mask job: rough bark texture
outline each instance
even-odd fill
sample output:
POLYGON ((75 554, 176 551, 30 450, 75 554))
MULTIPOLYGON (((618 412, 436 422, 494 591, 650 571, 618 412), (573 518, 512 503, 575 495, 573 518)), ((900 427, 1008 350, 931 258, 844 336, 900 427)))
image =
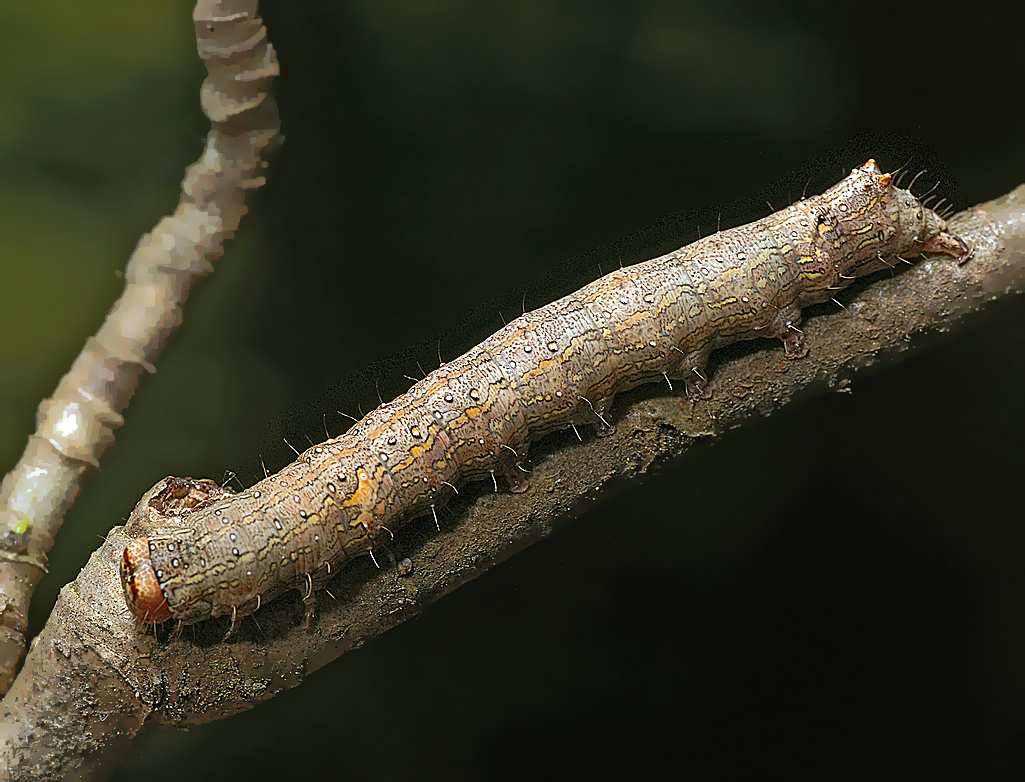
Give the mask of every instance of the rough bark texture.
MULTIPOLYGON (((702 438, 716 437, 752 416, 768 414, 799 394, 846 384, 852 370, 904 351, 908 334, 945 327, 999 295, 1020 290, 1025 282, 1025 189, 1024 185, 1003 198, 963 212, 950 221, 951 230, 976 246, 973 260, 961 267, 946 258, 926 258, 900 274, 867 283, 843 311, 809 317, 805 327, 813 353, 799 361, 786 361, 778 347, 730 352, 715 369, 710 398, 689 401, 654 385, 630 395, 613 410, 615 435, 558 448, 542 443, 528 494, 492 494, 488 485, 463 494, 439 533, 429 518, 404 530, 403 550, 412 556, 413 569, 388 567, 378 572, 367 557, 354 563, 327 584, 336 601, 325 601, 314 627, 307 633, 301 621, 302 610, 297 599, 284 598, 260 610, 259 630, 245 626, 230 643, 221 642, 226 620, 203 623, 174 641, 138 633, 123 601, 117 565, 126 541, 122 528, 115 528, 74 583, 66 586, 42 634, 35 640, 23 670, 5 701, 2 757, 10 774, 18 778, 60 778, 93 774, 110 767, 143 726, 187 726, 235 714, 301 682, 308 673, 420 611, 426 605, 546 534, 556 520, 570 517, 579 503, 612 480, 642 476, 654 462, 674 457, 702 438)), ((135 513, 144 512, 149 494, 140 501, 135 513)))

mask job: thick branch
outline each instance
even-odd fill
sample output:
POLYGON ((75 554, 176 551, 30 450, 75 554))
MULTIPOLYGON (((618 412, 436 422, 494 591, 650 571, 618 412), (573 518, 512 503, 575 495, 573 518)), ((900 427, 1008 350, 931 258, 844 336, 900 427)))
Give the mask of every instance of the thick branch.
MULTIPOLYGON (((779 348, 739 351, 716 368, 711 398, 694 402, 653 387, 642 398, 617 412, 615 435, 542 453, 526 495, 479 493, 454 508, 456 518, 437 533, 432 523, 414 524, 403 534, 403 548, 414 559, 412 573, 404 578, 394 566, 377 572, 368 557, 355 562, 328 585, 336 601, 326 600, 314 629, 305 631, 297 599, 282 598, 259 611, 260 632, 246 627, 229 643, 221 642, 224 622, 206 622, 173 641, 138 634, 123 602, 116 564, 127 539, 122 528, 115 528, 73 584, 67 585, 5 703, 3 757, 21 775, 60 777, 77 762, 91 769, 111 764, 143 725, 192 725, 235 714, 301 682, 307 674, 420 611, 426 605, 545 535, 551 523, 570 512, 576 503, 614 478, 641 476, 654 461, 674 457, 705 436, 718 436, 746 419, 774 411, 798 393, 828 389, 859 367, 903 352, 908 334, 927 329, 943 329, 1000 294, 1020 290, 1025 282, 1025 185, 1007 196, 962 213, 951 221, 952 230, 976 246, 975 257, 962 267, 944 258, 926 258, 904 273, 865 285, 845 310, 809 318, 806 327, 814 352, 798 362, 785 361, 779 348)), ((146 513, 148 495, 140 501, 134 514, 146 513)))
POLYGON ((28 609, 32 593, 46 569, 46 558, 65 515, 77 496, 85 473, 98 464, 123 422, 122 413, 134 393, 143 371, 150 372, 168 337, 182 323, 182 307, 195 280, 208 274, 247 210, 248 193, 263 184, 264 159, 277 137, 278 115, 268 88, 278 69, 275 53, 256 14, 256 2, 237 3, 238 13, 214 12, 215 3, 199 2, 194 15, 199 52, 210 72, 202 88, 201 103, 212 125, 202 157, 186 171, 179 207, 140 240, 127 265, 125 290, 98 331, 86 344, 51 396, 39 404, 36 429, 18 463, 4 479, 0 495, 0 693, 6 692, 24 652, 28 609))

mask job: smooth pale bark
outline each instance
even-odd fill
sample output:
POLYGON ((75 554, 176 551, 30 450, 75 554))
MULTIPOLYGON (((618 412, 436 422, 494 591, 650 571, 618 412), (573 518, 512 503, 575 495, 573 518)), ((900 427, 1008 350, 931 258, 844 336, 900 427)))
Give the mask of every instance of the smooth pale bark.
POLYGON ((265 182, 266 157, 278 142, 278 112, 269 88, 278 71, 276 54, 256 13, 256 1, 231 3, 198 2, 194 14, 199 52, 210 73, 201 89, 201 104, 212 125, 202 157, 186 170, 178 208, 141 238, 127 265, 124 290, 95 336, 90 338, 53 393, 39 404, 36 429, 17 465, 3 478, 0 500, 0 693, 6 692, 24 655, 28 609, 33 591, 46 570, 46 559, 67 511, 75 501, 85 475, 99 467, 101 457, 114 440, 114 431, 124 423, 122 415, 145 372, 156 372, 154 362, 183 319, 182 308, 194 282, 210 273, 248 208, 251 193, 265 182))

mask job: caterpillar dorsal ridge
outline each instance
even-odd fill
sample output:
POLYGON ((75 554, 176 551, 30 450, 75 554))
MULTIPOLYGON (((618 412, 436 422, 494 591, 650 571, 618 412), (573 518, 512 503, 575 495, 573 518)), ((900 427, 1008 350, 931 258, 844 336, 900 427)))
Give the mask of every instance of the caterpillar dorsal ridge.
POLYGON ((479 345, 416 382, 406 393, 372 411, 343 435, 309 448, 285 469, 236 494, 204 481, 171 478, 150 500, 168 524, 146 529, 126 546, 120 565, 127 607, 143 623, 177 620, 178 626, 224 615, 232 616, 229 637, 244 616, 288 589, 299 589, 311 618, 317 589, 349 559, 369 552, 378 540, 412 517, 435 512, 465 481, 503 477, 512 492, 529 488, 519 464, 533 442, 556 430, 590 424, 600 433, 610 428, 607 412, 616 394, 651 381, 679 380, 689 395, 708 392, 707 360, 712 350, 739 341, 771 336, 782 341, 787 358, 800 359, 810 350, 800 322, 804 307, 829 300, 853 280, 926 252, 948 255, 964 264, 972 254, 965 241, 948 233, 946 222, 869 160, 832 188, 750 224, 722 231, 660 257, 612 272, 569 295, 515 319, 479 345))

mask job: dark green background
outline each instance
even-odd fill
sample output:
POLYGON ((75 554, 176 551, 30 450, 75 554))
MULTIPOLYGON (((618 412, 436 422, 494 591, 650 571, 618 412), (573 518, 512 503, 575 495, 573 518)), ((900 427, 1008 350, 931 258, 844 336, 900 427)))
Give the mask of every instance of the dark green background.
MULTIPOLYGON (((140 493, 166 474, 216 477, 234 469, 246 484, 291 458, 282 435, 299 447, 345 425, 335 410, 358 414, 405 390, 408 376, 458 354, 526 307, 537 307, 615 267, 668 251, 716 228, 755 220, 803 192, 819 192, 871 155, 885 167, 928 168, 915 190, 936 188, 960 207, 995 197, 1025 181, 1018 25, 974 6, 945 17, 926 5, 792 3, 785 12, 755 3, 468 2, 277 2, 261 5, 283 69, 276 86, 286 140, 243 228, 211 278, 197 285, 180 329, 130 407, 118 440, 70 513, 32 608, 35 629, 110 525, 123 522, 140 493)), ((1023 306, 1016 296, 941 337, 916 339, 911 359, 858 377, 852 391, 799 404, 660 469, 660 475, 611 497, 543 542, 256 711, 183 734, 154 735, 138 741, 119 779, 330 773, 347 778, 515 777, 616 771, 645 776, 662 767, 692 778, 1017 778, 1022 769, 1024 534, 1017 505, 1020 470, 1023 306)), ((204 72, 194 54, 189 3, 158 0, 85 6, 66 1, 13 11, 0 34, 4 83, 0 88, 0 467, 12 466, 33 426, 34 405, 49 392, 122 288, 118 275, 140 234, 174 206, 183 168, 199 154, 206 127, 195 96, 204 72)))

